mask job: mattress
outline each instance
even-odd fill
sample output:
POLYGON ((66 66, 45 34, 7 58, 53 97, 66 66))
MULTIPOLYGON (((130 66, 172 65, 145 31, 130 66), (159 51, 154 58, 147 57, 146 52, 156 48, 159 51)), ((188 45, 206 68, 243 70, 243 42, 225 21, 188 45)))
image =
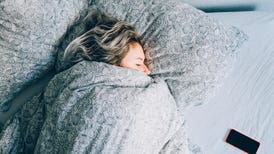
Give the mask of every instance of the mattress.
POLYGON ((206 12, 221 12, 240 11, 250 11, 255 10, 258 4, 258 2, 254 0, 215 0, 206 0, 200 1, 202 0, 181 0, 193 6, 206 12))
POLYGON ((192 153, 217 154, 239 154, 243 152, 225 142, 225 137, 229 130, 233 128, 254 139, 260 142, 259 153, 264 154, 274 153, 273 145, 274 141, 274 42, 274 13, 261 12, 257 11, 255 12, 239 12, 213 13, 209 14, 224 23, 237 26, 245 32, 249 37, 249 39, 240 50, 232 70, 224 81, 224 83, 217 91, 214 96, 210 98, 206 104, 189 108, 186 113, 187 131, 191 145, 192 153))

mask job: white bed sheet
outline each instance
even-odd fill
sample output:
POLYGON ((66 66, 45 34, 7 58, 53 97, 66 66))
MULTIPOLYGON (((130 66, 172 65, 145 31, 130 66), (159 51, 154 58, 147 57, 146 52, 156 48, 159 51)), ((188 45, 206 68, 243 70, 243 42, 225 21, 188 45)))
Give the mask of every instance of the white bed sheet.
POLYGON ((226 143, 224 139, 229 129, 233 128, 257 140, 261 143, 258 154, 274 154, 274 13, 260 12, 240 12, 218 13, 209 14, 222 22, 238 27, 248 34, 249 39, 240 50, 235 64, 232 71, 224 81, 224 85, 218 89, 214 97, 210 98, 207 104, 190 108, 186 112, 187 125, 187 130, 190 142, 196 144, 193 153, 216 154, 242 154, 243 152, 226 143))

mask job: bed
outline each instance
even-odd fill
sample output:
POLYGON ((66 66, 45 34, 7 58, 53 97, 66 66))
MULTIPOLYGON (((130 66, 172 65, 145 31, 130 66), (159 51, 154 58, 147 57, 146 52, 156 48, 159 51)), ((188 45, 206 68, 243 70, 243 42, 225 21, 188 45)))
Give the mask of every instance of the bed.
POLYGON ((229 23, 241 28, 248 34, 250 39, 247 44, 245 44, 237 58, 233 71, 226 80, 223 85, 212 99, 210 99, 208 104, 190 109, 187 114, 188 124, 188 129, 191 141, 198 144, 200 147, 201 153, 241 153, 243 152, 231 146, 224 141, 226 134, 229 129, 233 128, 241 132, 258 140, 261 144, 258 153, 272 153, 273 151, 274 108, 273 104, 274 100, 273 89, 274 65, 273 56, 274 58, 273 39, 273 33, 274 15, 270 13, 261 11, 253 12, 240 12, 218 13, 211 13, 210 15, 224 22, 229 23))
MULTIPOLYGON (((50 147, 43 147, 46 129, 39 135, 46 118, 43 97, 53 95, 49 90, 44 94, 45 89, 54 89, 54 82, 50 82, 53 76, 67 70, 73 64, 65 64, 60 57, 68 42, 75 38, 75 34, 83 25, 76 21, 84 16, 90 6, 97 5, 102 10, 111 14, 116 17, 130 22, 140 29, 144 42, 149 42, 148 50, 161 52, 151 56, 155 58, 151 77, 164 79, 177 103, 179 113, 183 113, 183 133, 176 133, 173 121, 173 135, 167 135, 171 141, 161 153, 182 153, 181 148, 187 146, 189 153, 242 153, 237 149, 224 142, 228 130, 233 128, 261 142, 259 153, 266 154, 273 152, 274 136, 273 132, 274 128, 274 94, 274 53, 273 38, 274 14, 269 12, 256 11, 254 2, 237 3, 233 1, 229 4, 220 1, 220 6, 204 5, 192 1, 193 5, 207 12, 207 16, 180 1, 173 0, 169 2, 173 8, 165 7, 166 2, 162 1, 136 1, 132 1, 130 6, 126 0, 119 4, 101 0, 87 1, 79 0, 76 6, 71 8, 76 2, 70 1, 62 3, 47 2, 43 12, 47 12, 51 5, 56 6, 51 14, 47 14, 49 18, 40 13, 33 19, 40 19, 33 25, 29 25, 22 21, 24 26, 18 28, 25 37, 28 57, 38 58, 38 60, 29 62, 20 60, 19 66, 30 66, 20 74, 21 67, 11 72, 2 65, 6 75, 1 75, 1 105, 0 120, 2 124, 0 140, 0 153, 32 153, 36 146, 36 153, 48 148, 48 153, 54 153, 50 147), (185 24, 182 33, 187 32, 185 37, 176 36, 172 30, 181 30, 180 26, 166 24, 166 19, 185 24), (181 55, 176 51, 182 47, 189 51, 200 49, 205 50, 205 54, 197 55, 188 54, 181 55), (35 51, 32 45, 40 50, 37 54, 43 54, 42 58, 31 53, 35 51), (40 30, 39 23, 46 20, 51 21, 40 30), (26 30, 29 26, 39 30, 39 34, 26 30), (49 29, 57 33, 51 33, 43 34, 44 29, 49 29), (192 30, 188 23, 195 23, 197 29, 192 30), (222 53, 208 52, 204 49, 213 50, 220 50, 222 53), (189 15, 180 15, 183 7, 189 15), (75 29, 67 28, 73 24, 77 24, 75 29), (175 63, 173 68, 167 67, 171 65, 171 61, 175 63), (210 62, 196 63, 206 59, 210 62), (133 7, 138 4, 143 9, 133 7), (152 21, 145 25, 142 21, 152 21), (167 29, 171 29, 171 33, 165 33, 167 29), (57 29, 54 25, 60 20, 57 29), (208 34, 213 37, 204 37, 204 34, 208 34), (235 10, 232 6, 241 6, 235 10), (233 12, 215 12, 221 10, 233 12), (203 47, 193 45, 195 42, 203 47), (162 65, 158 65, 159 61, 164 62, 162 65), (72 34, 65 33, 68 29, 72 34), (38 37, 41 33, 45 37, 38 37), (40 137, 39 146, 36 145, 40 137), (148 15, 144 12, 153 12, 148 15), (156 26, 160 23, 165 26, 156 26), (204 24, 209 30, 203 28, 204 24), (61 6, 64 10, 58 10, 61 6), (169 11, 173 9, 178 12, 169 11), (62 16, 58 17, 61 11, 62 16), (201 40, 200 35, 205 39, 201 40), (58 32, 58 28, 63 30, 58 32), (39 47, 41 43, 45 45, 39 47), (180 149, 175 152, 174 149, 180 149), (190 71, 195 68, 194 72, 190 71)), ((20 33, 16 33, 15 37, 4 41, 16 44, 18 48, 4 48, 1 43, 5 61, 9 55, 8 51, 24 51, 15 38, 21 39, 20 33)), ((6 25, 2 23, 3 27, 12 27, 11 31, 0 31, 8 36, 15 28, 10 25, 6 25)), ((44 3, 34 2, 34 6, 22 3, 30 8, 45 5, 44 3)), ((93 152, 84 148, 74 151, 80 153, 93 152)), ((16 58, 14 63, 5 67, 17 68, 16 58)), ((20 57, 20 52, 13 52, 16 57, 20 57)), ((21 11, 30 11, 20 6, 21 11)), ((9 10, 0 10, 8 15, 9 10)), ((5 1, 0 1, 2 6, 6 5, 5 1)), ((83 92, 89 88, 80 87, 83 92)), ((156 110, 160 114, 165 110, 156 110)), ((71 149, 65 153, 74 153, 71 149)), ((17 19, 21 18, 19 12, 19 16, 15 14, 17 19)), ((33 22, 31 18, 25 18, 29 21, 33 22)), ((32 13, 40 9, 33 9, 32 13)), ((100 64, 94 64, 97 68, 100 64)), ((12 3, 8 3, 10 8, 12 3)))

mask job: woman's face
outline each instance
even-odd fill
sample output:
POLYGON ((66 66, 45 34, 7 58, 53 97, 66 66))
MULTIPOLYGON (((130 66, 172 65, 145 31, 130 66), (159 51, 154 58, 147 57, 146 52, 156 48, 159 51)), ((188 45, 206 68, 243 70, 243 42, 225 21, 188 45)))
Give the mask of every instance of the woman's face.
POLYGON ((148 75, 149 73, 150 75, 150 71, 144 63, 145 57, 143 49, 139 43, 130 43, 129 46, 129 50, 125 57, 121 60, 120 66, 122 67, 129 68, 141 71, 148 75))

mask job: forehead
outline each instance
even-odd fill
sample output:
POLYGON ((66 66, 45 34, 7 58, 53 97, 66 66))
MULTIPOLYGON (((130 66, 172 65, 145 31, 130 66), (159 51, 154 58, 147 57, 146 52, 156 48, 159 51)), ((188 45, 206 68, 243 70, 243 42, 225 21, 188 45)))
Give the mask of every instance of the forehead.
POLYGON ((134 58, 140 58, 138 57, 143 58, 144 58, 144 52, 142 46, 138 43, 130 43, 129 46, 129 50, 127 54, 127 56, 130 56, 134 58))

